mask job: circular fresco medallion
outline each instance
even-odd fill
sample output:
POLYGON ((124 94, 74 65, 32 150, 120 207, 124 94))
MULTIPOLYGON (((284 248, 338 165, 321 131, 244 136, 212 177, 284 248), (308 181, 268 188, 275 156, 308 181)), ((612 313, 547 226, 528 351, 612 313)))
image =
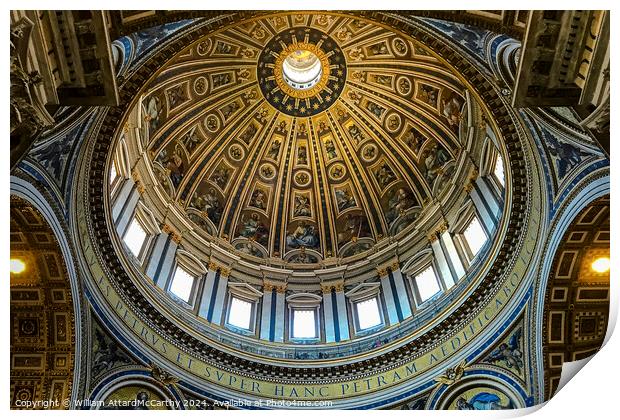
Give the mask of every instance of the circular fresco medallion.
POLYGON ((259 172, 261 177, 265 180, 270 181, 274 179, 276 175, 276 171, 275 166, 269 163, 264 163, 260 168, 259 172))
POLYGON ((372 162, 377 158, 378 154, 378 150, 376 144, 375 144, 371 142, 364 145, 361 150, 361 157, 364 162, 368 163, 372 162))
POLYGON ((310 173, 304 170, 300 170, 295 174, 294 178, 295 184, 299 187, 304 187, 309 185, 312 179, 310 173))
POLYGON ((220 123, 219 119, 216 115, 212 114, 209 114, 204 120, 204 125, 207 130, 211 132, 215 132, 219 129, 220 125, 220 123))
POLYGON ((293 28, 282 32, 270 40, 258 59, 258 80, 262 93, 269 103, 281 112, 294 116, 311 116, 328 109, 342 92, 346 79, 346 63, 343 52, 335 41, 328 35, 314 28, 293 28))
POLYGON ((236 144, 232 144, 228 150, 228 154, 231 159, 235 161, 240 161, 245 157, 245 153, 243 148, 240 145, 236 144))
POLYGON ((402 76, 398 77, 396 82, 396 86, 398 93, 404 97, 405 97, 411 94, 412 90, 412 84, 409 78, 405 76, 402 76))
POLYGON ((198 95, 203 95, 207 92, 208 86, 208 82, 206 77, 202 76, 196 78, 193 84, 193 88, 195 93, 198 95))
POLYGON ((334 181, 338 181, 344 178, 346 171, 345 167, 341 164, 337 163, 338 164, 334 164, 329 170, 329 173, 330 179, 334 181))

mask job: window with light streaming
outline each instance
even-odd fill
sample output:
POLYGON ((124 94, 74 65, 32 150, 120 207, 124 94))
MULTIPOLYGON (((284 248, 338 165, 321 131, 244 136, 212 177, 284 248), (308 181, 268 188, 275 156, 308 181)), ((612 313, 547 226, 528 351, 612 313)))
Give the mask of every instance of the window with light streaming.
POLYGON ((494 172, 493 172, 495 176, 502 186, 505 186, 505 178, 503 161, 502 157, 498 154, 496 158, 494 169, 494 172))
POLYGON ((418 292, 421 302, 423 302, 429 299, 438 293, 441 289, 435 272, 432 266, 430 266, 414 277, 415 281, 418 292))
POLYGON ((379 306, 377 298, 373 298, 356 303, 356 309, 359 326, 360 330, 364 330, 370 328, 380 325, 382 323, 380 313, 379 306))
POLYGON ((191 296, 192 289, 195 279, 195 277, 180 267, 177 267, 174 274, 169 290, 176 296, 188 303, 191 296))
POLYGON ((487 240, 487 237, 478 219, 479 218, 474 217, 468 226, 463 233, 468 246, 474 257, 484 245, 487 240))
POLYGON ((317 334, 315 318, 315 310, 294 310, 293 317, 293 338, 316 338, 317 334))
POLYGON ((145 241, 147 237, 147 234, 139 222, 134 218, 131 223, 128 229, 123 238, 123 240, 131 252, 135 257, 139 256, 145 241))
POLYGON ((252 316, 252 303, 235 297, 232 297, 229 310, 228 323, 236 327, 243 329, 250 330, 250 324, 252 316))

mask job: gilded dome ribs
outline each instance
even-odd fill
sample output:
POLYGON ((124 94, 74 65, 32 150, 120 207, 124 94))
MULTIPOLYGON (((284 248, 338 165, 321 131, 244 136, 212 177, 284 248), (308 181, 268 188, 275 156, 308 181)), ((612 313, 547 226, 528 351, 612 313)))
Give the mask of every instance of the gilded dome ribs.
MULTIPOLYGON (((344 151, 348 159, 343 160, 347 166, 356 176, 350 179, 356 187, 357 192, 361 193, 364 206, 363 207, 365 212, 370 211, 370 218, 372 222, 371 227, 373 228, 374 238, 379 238, 387 233, 388 228, 383 217, 377 213, 377 209, 380 205, 377 196, 373 194, 372 189, 369 189, 367 179, 360 169, 360 163, 357 158, 350 143, 340 129, 340 128, 330 110, 327 114, 332 131, 336 134, 340 145, 344 151)), ((338 200, 336 197, 336 210, 338 210, 338 200)))
POLYGON ((396 100, 393 96, 389 96, 368 88, 362 84, 350 81, 348 85, 362 91, 367 95, 384 103, 388 103, 392 108, 401 112, 410 119, 414 121, 418 121, 422 122, 424 126, 428 127, 428 131, 435 133, 434 138, 444 144, 444 145, 451 154, 453 150, 458 150, 461 146, 458 140, 458 134, 453 131, 435 115, 429 113, 429 110, 422 108, 414 102, 409 106, 400 99, 396 100))
MULTIPOLYGON (((187 108, 182 115, 177 115, 175 119, 170 123, 166 122, 162 128, 158 128, 154 133, 149 132, 149 149, 159 154, 165 142, 175 137, 180 132, 200 118, 203 118, 205 113, 205 105, 211 103, 213 108, 226 100, 230 97, 238 94, 246 90, 251 91, 252 83, 245 83, 229 91, 220 93, 212 97, 208 97, 194 104, 191 108, 187 108)), ((151 93, 143 102, 149 103, 150 97, 157 94, 157 90, 155 93, 151 93)))
MULTIPOLYGON (((234 230, 240 213, 246 209, 244 208, 248 205, 254 208, 254 211, 264 212, 267 217, 269 216, 269 204, 273 198, 275 192, 265 184, 259 185, 256 179, 256 173, 258 168, 255 163, 264 152, 269 143, 263 140, 271 137, 278 114, 274 112, 269 123, 264 125, 254 136, 250 141, 254 143, 250 159, 246 161, 242 170, 242 174, 233 186, 234 193, 230 194, 228 202, 223 213, 230 215, 226 219, 225 224, 221 232, 226 232, 230 238, 234 238, 235 234, 234 230), (251 188, 245 187, 251 184, 251 188)), ((265 109, 261 107, 258 112, 265 109)))
POLYGON ((308 124, 310 132, 309 140, 312 146, 314 157, 318 189, 314 192, 318 199, 317 208, 321 208, 320 219, 324 232, 325 256, 336 255, 337 245, 333 242, 334 237, 329 227, 335 225, 335 221, 332 217, 331 200, 329 200, 329 191, 326 192, 327 180, 326 163, 322 157, 324 156, 320 145, 321 140, 319 139, 312 119, 308 119, 308 124))
MULTIPOLYGON (((234 133, 240 131, 241 127, 231 121, 227 130, 222 130, 213 142, 213 146, 208 151, 204 151, 201 157, 197 160, 198 164, 194 166, 192 173, 188 180, 184 184, 183 192, 180 198, 186 201, 192 192, 197 188, 199 179, 205 178, 205 172, 211 169, 214 163, 213 158, 217 152, 221 151, 226 147, 227 143, 234 133)), ((234 121, 242 121, 254 112, 259 106, 260 102, 253 104, 249 104, 248 108, 234 117, 234 121)), ((220 191, 226 189, 228 183, 228 179, 222 179, 219 186, 220 191)), ((229 103, 237 103, 230 101, 229 103)))
MULTIPOLYGON (((430 190, 425 183, 420 182, 420 179, 424 179, 421 173, 413 162, 406 159, 398 159, 397 156, 403 155, 397 151, 386 133, 377 126, 376 122, 370 120, 367 115, 361 113, 346 101, 342 101, 351 114, 365 123, 363 126, 370 130, 372 138, 384 154, 388 159, 390 168, 397 167, 401 172, 409 176, 403 178, 416 195, 418 203, 422 203, 430 194, 430 190), (406 165, 407 169, 402 165, 406 165)), ((382 196, 385 189, 379 185, 379 192, 382 196)), ((391 185, 388 182, 386 186, 391 185)), ((379 170, 383 169, 380 166, 379 170)), ((393 181, 398 182, 398 179, 393 181)))
MULTIPOLYGON (((283 158, 279 161, 284 163, 283 167, 279 167, 280 175, 277 191, 279 194, 277 197, 277 206, 273 207, 277 209, 275 214, 271 221, 270 251, 277 252, 279 256, 282 256, 281 249, 281 237, 283 234, 281 231, 281 221, 285 218, 284 208, 286 197, 287 183, 291 177, 292 170, 291 166, 292 158, 292 152, 295 141, 295 134, 297 127, 297 118, 292 118, 289 134, 286 140, 286 151, 283 158)), ((287 230, 285 226, 284 231, 287 230)))
MULTIPOLYGON (((349 49, 352 46, 358 45, 374 37, 381 36, 380 34, 384 31, 383 28, 377 28, 371 25, 370 25, 364 29, 362 28, 360 32, 355 36, 351 32, 351 37, 346 43, 342 43, 341 46, 343 50, 349 49), (365 32, 369 30, 372 32, 365 32)), ((347 25, 344 32, 337 31, 336 34, 337 39, 341 39, 339 38, 338 33, 341 37, 346 39, 347 34, 346 29, 350 30, 350 26, 347 25)))

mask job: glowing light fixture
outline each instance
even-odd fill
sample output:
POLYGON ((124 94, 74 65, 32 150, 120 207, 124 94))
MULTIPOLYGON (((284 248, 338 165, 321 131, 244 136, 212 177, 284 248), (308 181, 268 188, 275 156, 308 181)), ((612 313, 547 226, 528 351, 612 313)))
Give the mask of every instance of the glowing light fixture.
POLYGON ((26 267, 25 263, 21 260, 19 259, 13 258, 11 259, 10 260, 10 272, 13 274, 19 274, 23 272, 26 268, 26 267))
POLYGON ((602 257, 597 259, 593 262, 591 266, 594 271, 598 273, 604 273, 610 270, 610 259, 606 257, 602 257))

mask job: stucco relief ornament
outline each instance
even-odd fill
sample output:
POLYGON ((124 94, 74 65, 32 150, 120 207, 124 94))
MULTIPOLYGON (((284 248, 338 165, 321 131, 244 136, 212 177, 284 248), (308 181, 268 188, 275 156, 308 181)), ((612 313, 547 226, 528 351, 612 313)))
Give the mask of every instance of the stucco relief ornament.
POLYGON ((169 385, 178 382, 178 378, 175 377, 155 364, 151 364, 150 367, 153 378, 158 381, 165 385, 169 385))
POLYGON ((463 360, 460 364, 455 367, 447 369, 445 374, 438 376, 435 380, 436 382, 441 383, 447 385, 451 385, 460 380, 463 375, 465 368, 466 364, 466 360, 463 360))

